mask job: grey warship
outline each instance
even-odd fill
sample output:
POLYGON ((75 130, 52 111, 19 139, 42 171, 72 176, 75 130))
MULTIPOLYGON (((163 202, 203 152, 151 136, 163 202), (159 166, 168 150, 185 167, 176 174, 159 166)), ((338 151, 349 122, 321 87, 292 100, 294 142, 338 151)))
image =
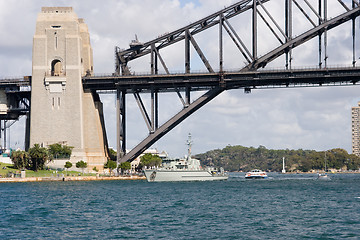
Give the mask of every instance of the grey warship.
POLYGON ((185 158, 179 159, 172 159, 168 158, 163 160, 162 166, 157 168, 151 169, 144 169, 143 171, 145 175, 148 182, 169 182, 192 181, 211 181, 228 180, 228 174, 224 172, 224 168, 220 168, 219 172, 216 168, 210 167, 202 167, 199 160, 191 157, 191 148, 192 144, 191 137, 190 133, 187 141, 188 149, 188 154, 185 158))

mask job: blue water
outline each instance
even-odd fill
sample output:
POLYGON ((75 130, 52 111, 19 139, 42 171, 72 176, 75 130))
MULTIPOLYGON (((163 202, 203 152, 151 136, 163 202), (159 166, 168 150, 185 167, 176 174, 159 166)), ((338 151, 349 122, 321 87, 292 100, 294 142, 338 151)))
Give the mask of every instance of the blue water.
POLYGON ((220 182, 154 183, 143 181, 112 181, 21 183, 0 183, 0 239, 360 239, 360 174, 343 174, 331 175, 331 181, 316 180, 316 175, 296 174, 292 175, 272 174, 267 180, 245 180, 242 173, 232 173, 228 181, 220 182))

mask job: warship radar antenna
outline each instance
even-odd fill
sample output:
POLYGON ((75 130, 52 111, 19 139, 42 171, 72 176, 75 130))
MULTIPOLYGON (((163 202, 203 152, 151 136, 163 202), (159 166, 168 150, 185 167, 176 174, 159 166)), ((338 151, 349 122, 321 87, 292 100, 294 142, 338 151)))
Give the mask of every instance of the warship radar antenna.
POLYGON ((193 141, 191 139, 191 133, 188 134, 188 139, 186 143, 188 146, 188 156, 187 157, 188 159, 191 158, 191 149, 193 141))

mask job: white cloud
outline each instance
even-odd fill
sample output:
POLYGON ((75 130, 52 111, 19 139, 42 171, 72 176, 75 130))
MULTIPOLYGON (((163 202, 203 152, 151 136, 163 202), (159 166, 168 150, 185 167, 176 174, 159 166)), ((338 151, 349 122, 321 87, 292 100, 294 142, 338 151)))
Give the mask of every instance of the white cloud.
MULTIPOLYGON (((320 150, 338 147, 351 151, 351 106, 355 105, 359 97, 359 86, 340 88, 283 89, 255 90, 250 94, 244 94, 243 90, 234 90, 223 93, 186 120, 169 133, 154 146, 161 150, 166 150, 173 156, 180 156, 186 153, 185 139, 190 131, 195 141, 193 153, 200 153, 211 149, 224 147, 228 144, 235 145, 254 146, 263 145, 269 148, 299 148, 320 150)), ((91 41, 94 53, 95 73, 112 73, 114 69, 114 47, 127 48, 130 41, 136 33, 141 41, 149 41, 164 33, 173 31, 236 2, 232 0, 221 1, 215 0, 147 0, 143 1, 107 0, 100 3, 94 0, 84 1, 67 0, 57 1, 40 0, 26 1, 16 1, 0 0, 0 77, 31 75, 32 39, 35 29, 36 17, 42 6, 72 6, 79 17, 84 18, 89 27, 91 41)), ((328 44, 329 65, 350 65, 352 60, 351 23, 329 31, 328 44)), ((127 98, 128 130, 128 147, 132 147, 147 136, 147 129, 134 99, 130 94, 127 98)), ((194 37, 214 68, 218 70, 218 28, 216 27, 194 37)), ((316 66, 318 62, 318 39, 315 39, 293 51, 293 66, 316 66)), ((224 30, 224 63, 226 69, 241 69, 244 65, 244 59, 224 30)), ((179 43, 160 51, 171 71, 183 70, 184 60, 183 43, 179 43)), ((110 146, 115 147, 115 97, 111 95, 102 95, 110 146)), ((162 123, 181 109, 181 104, 175 93, 160 94, 160 122, 162 123)), ((229 20, 251 52, 251 13, 247 13, 229 20)), ((258 51, 261 56, 280 44, 270 31, 263 29, 264 25, 259 19, 258 51)), ((281 1, 270 1, 264 5, 275 18, 279 25, 283 27, 284 11, 281 1)), ((299 35, 311 25, 300 12, 296 11, 294 18, 294 35, 299 35)), ((149 72, 149 56, 129 64, 135 72, 149 72)), ((11 139, 12 145, 20 141, 23 121, 14 125, 11 139)), ((329 19, 344 10, 337 1, 330 1, 329 6, 329 19)), ((201 70, 205 69, 192 48, 193 59, 192 70, 201 70)), ((268 66, 282 68, 286 64, 283 56, 268 66)), ((143 96, 145 103, 148 103, 148 96, 143 96)), ((311 0, 310 3, 316 5, 317 1, 311 0)), ((199 95, 195 92, 191 98, 199 95)), ((316 20, 313 14, 311 19, 316 20)), ((307 8, 307 13, 312 14, 307 8)))

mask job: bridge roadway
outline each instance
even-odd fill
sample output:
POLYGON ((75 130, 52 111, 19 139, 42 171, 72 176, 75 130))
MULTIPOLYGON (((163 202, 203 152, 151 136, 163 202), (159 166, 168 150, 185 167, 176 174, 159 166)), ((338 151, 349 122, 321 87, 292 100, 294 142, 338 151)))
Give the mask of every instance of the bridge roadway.
MULTIPOLYGON (((94 91, 115 90, 119 87, 123 90, 127 90, 127 94, 135 91, 146 92, 150 92, 152 88, 162 92, 170 92, 191 87, 191 90, 208 90, 221 84, 227 89, 248 88, 266 88, 286 86, 287 87, 302 87, 317 86, 333 84, 341 85, 350 84, 355 84, 360 81, 360 67, 338 67, 336 68, 307 68, 286 70, 282 69, 277 70, 239 71, 225 71, 222 73, 194 73, 186 74, 182 73, 153 75, 149 74, 137 75, 127 75, 117 76, 113 75, 83 77, 83 87, 94 91)), ((10 79, 0 79, 0 89, 12 89, 15 87, 30 87, 31 76, 25 76, 24 78, 10 79)), ((21 92, 29 92, 28 89, 21 92)))
POLYGON ((284 87, 303 87, 329 85, 341 85, 356 84, 360 79, 360 67, 343 67, 339 68, 325 68, 327 69, 311 68, 304 69, 253 71, 229 71, 213 73, 167 74, 149 75, 105 76, 99 76, 83 77, 83 83, 84 89, 99 90, 115 90, 119 88, 129 93, 136 92, 150 92, 153 90, 160 92, 169 92, 176 91, 190 87, 192 91, 201 90, 208 90, 218 86, 223 86, 226 90, 242 88, 246 89, 259 88, 284 87))

